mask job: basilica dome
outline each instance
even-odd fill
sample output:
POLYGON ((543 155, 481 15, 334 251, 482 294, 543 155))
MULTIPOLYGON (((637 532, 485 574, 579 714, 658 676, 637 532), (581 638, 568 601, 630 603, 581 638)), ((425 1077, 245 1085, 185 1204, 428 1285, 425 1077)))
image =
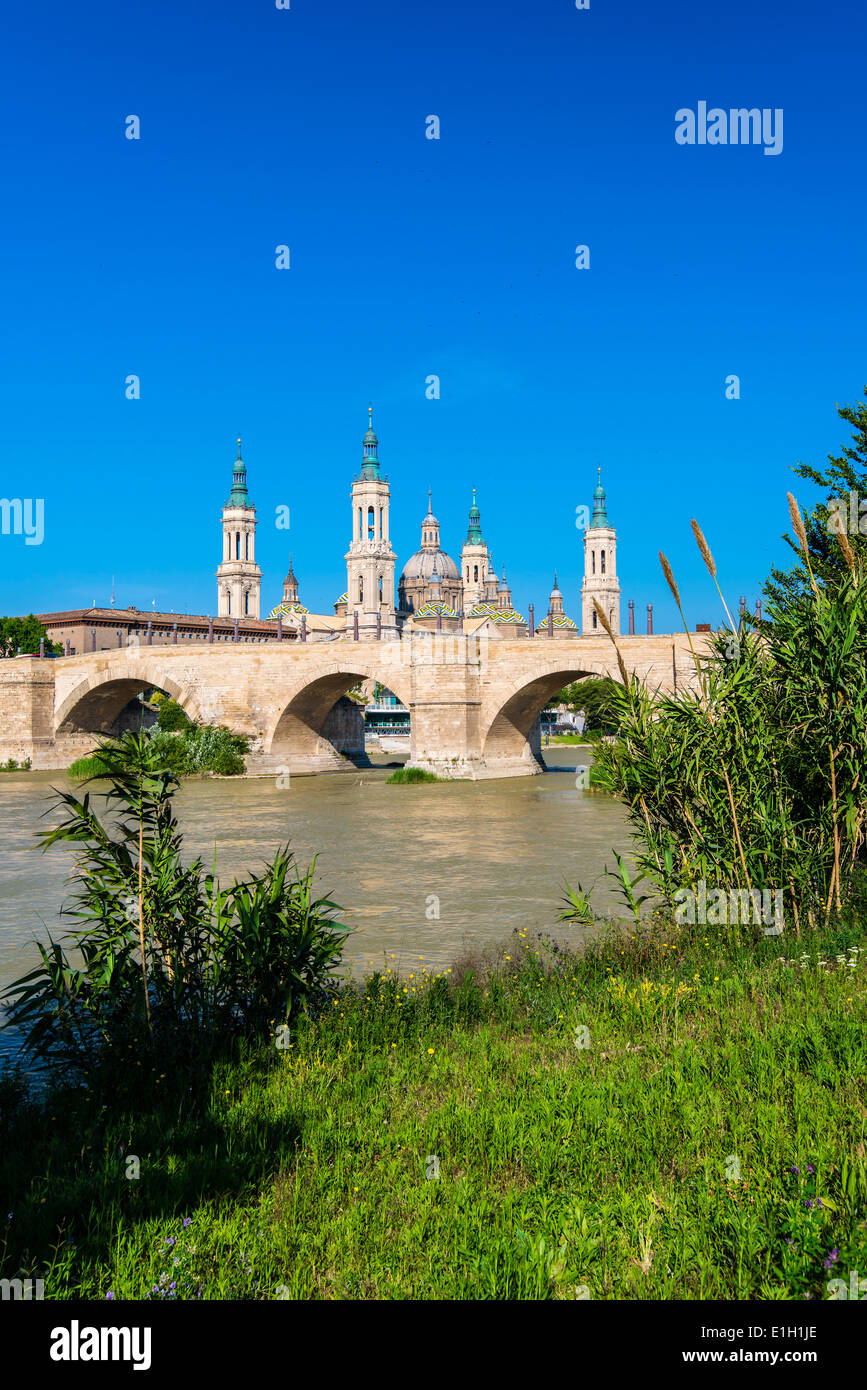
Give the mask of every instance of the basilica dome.
POLYGON ((407 562, 401 574, 401 579, 421 581, 428 584, 435 574, 442 579, 460 580, 460 574, 457 564, 447 553, 439 549, 423 549, 414 553, 407 562))

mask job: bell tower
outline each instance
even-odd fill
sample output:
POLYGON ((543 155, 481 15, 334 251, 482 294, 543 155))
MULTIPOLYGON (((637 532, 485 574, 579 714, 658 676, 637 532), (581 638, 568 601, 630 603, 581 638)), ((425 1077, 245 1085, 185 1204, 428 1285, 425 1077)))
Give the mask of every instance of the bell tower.
POLYGON ((484 600, 486 577, 491 565, 488 547, 483 538, 481 528, 480 511, 477 505, 475 488, 473 490, 473 499, 469 514, 469 521, 467 537, 462 549, 461 558, 461 574, 463 585, 463 606, 465 613, 469 613, 476 605, 484 600))
POLYGON ((260 604, 261 571, 255 561, 256 510, 247 493, 246 469, 241 456, 241 438, 238 442, 238 455, 234 467, 232 489, 222 511, 223 557, 216 574, 218 589, 218 616, 260 618, 260 604))
POLYGON ((362 471, 354 479, 351 492, 353 526, 352 541, 345 557, 347 565, 347 634, 351 636, 354 630, 354 614, 358 614, 359 636, 368 639, 376 636, 378 618, 382 638, 398 637, 394 596, 394 581, 396 558, 389 541, 389 509, 390 491, 387 478, 381 475, 378 457, 378 441, 372 425, 372 407, 369 407, 369 425, 363 441, 362 471))
POLYGON ((585 572, 582 587, 582 635, 604 631, 594 607, 593 599, 597 601, 605 614, 614 633, 620 634, 620 587, 616 572, 616 532, 610 525, 607 517, 605 492, 601 484, 601 467, 598 483, 594 493, 594 507, 590 523, 585 532, 584 545, 585 572))

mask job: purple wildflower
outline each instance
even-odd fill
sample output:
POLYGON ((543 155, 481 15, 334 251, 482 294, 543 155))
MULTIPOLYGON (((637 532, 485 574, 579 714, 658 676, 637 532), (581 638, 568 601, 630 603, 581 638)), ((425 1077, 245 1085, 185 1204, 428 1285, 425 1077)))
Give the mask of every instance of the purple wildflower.
POLYGON ((106 1296, 107 1301, 108 1300, 113 1300, 114 1298, 114 1292, 110 1290, 109 1290, 106 1296))
POLYGON ((835 1246, 830 1252, 824 1263, 824 1267, 829 1270, 837 1261, 839 1257, 839 1250, 835 1246))
POLYGON ((799 1175, 799 1170, 797 1166, 793 1166, 790 1168, 790 1172, 795 1175, 799 1175))
POLYGON ((815 1173, 816 1170, 814 1164, 808 1164, 806 1170, 810 1174, 815 1173))
POLYGON ((183 1229, 185 1229, 191 1224, 192 1218, 186 1217, 183 1222, 183 1229))

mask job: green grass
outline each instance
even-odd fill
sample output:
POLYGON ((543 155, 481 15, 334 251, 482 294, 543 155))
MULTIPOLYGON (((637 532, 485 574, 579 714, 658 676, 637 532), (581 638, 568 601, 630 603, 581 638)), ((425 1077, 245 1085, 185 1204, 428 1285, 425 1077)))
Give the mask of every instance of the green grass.
POLYGON ((46 1278, 46 1298, 170 1296, 217 1298, 312 1298, 491 1298, 794 1299, 827 1297, 827 1280, 867 1268, 865 969, 853 946, 867 947, 862 925, 839 926, 821 939, 769 938, 747 945, 734 930, 654 925, 608 940, 580 958, 556 949, 549 939, 517 933, 495 958, 463 962, 439 976, 384 972, 345 992, 327 1015, 293 1030, 288 1048, 264 1047, 224 1063, 191 1090, 182 1069, 151 1077, 146 1049, 129 1057, 135 1103, 79 1091, 49 1100, 47 1110, 20 1098, 11 1079, 0 1090, 0 1208, 13 1213, 5 1228, 0 1274, 11 1278, 20 1267, 46 1278), (141 1160, 140 1178, 124 1176, 130 1154, 141 1160))
POLYGON ((413 784, 437 782, 441 780, 434 774, 426 770, 415 767, 402 767, 394 771, 386 780, 386 784, 413 784))
POLYGON ((97 777, 105 776, 104 766, 98 755, 94 753, 75 760, 67 770, 67 775, 73 780, 84 780, 97 777))

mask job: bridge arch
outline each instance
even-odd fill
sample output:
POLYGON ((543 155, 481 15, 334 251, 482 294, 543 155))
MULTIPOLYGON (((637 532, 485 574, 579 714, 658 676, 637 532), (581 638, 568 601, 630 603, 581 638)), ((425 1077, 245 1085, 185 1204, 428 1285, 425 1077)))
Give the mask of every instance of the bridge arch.
POLYGON ((272 760, 279 760, 291 768, 309 766, 313 769, 324 763, 338 764, 337 749, 332 741, 335 731, 332 713, 341 697, 362 680, 376 679, 389 688, 408 708, 410 703, 410 682, 402 673, 396 678, 391 665, 380 671, 366 662, 342 661, 310 675, 288 692, 282 701, 282 707, 263 738, 263 753, 272 760))
POLYGON ((82 736, 110 735, 118 731, 118 718, 129 703, 145 690, 159 689, 179 703, 192 720, 200 717, 196 703, 185 688, 159 669, 114 671, 110 668, 85 676, 61 702, 55 712, 55 737, 60 742, 72 740, 81 741, 82 736))
POLYGON ((484 765, 492 770, 508 766, 528 765, 533 770, 538 770, 540 754, 537 719, 543 709, 564 686, 578 680, 608 676, 612 674, 607 664, 598 662, 575 663, 573 658, 572 662, 526 674, 519 680, 496 686, 483 703, 481 726, 481 752, 484 765))

